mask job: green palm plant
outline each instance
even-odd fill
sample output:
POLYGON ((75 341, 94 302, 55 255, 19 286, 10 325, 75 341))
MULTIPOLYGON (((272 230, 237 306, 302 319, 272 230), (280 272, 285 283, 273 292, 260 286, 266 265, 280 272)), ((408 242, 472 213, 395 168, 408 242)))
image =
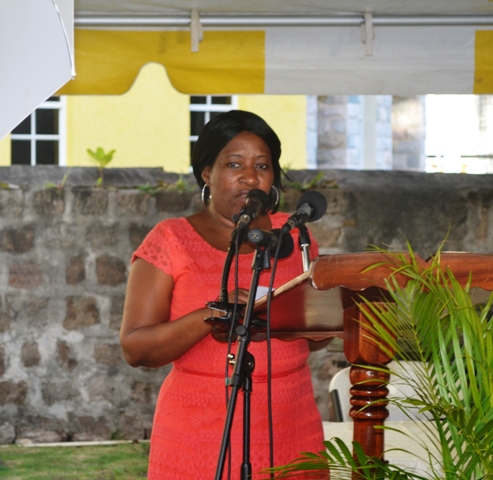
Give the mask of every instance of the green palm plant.
POLYGON ((426 477, 375 458, 367 457, 359 445, 353 443, 354 455, 339 438, 324 442, 325 450, 317 453, 304 453, 301 458, 288 465, 274 469, 277 478, 293 477, 307 471, 318 472, 319 478, 327 478, 329 469, 331 479, 354 478, 355 472, 363 479, 380 479, 419 480, 426 478, 449 480, 482 480, 493 479, 493 321, 491 317, 492 295, 484 304, 474 305, 471 280, 463 287, 450 270, 440 267, 441 251, 437 253, 427 267, 423 267, 409 247, 409 254, 383 252, 392 260, 386 265, 392 273, 386 281, 390 298, 382 303, 374 303, 361 299, 367 308, 362 309, 374 335, 382 341, 380 347, 395 352, 397 361, 420 360, 411 364, 418 370, 412 375, 390 370, 390 374, 399 375, 399 382, 411 384, 417 395, 401 399, 388 399, 406 413, 418 407, 431 421, 418 422, 410 413, 408 418, 419 424, 423 434, 413 440, 419 443, 426 453, 426 458, 419 459, 427 465, 426 477), (407 277, 406 287, 399 287, 397 275, 407 277))

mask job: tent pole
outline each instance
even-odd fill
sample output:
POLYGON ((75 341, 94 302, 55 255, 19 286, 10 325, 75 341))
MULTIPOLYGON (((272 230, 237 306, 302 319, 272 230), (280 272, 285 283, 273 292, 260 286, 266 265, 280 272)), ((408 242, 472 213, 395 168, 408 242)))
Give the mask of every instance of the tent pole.
MULTIPOLYGON (((323 26, 359 26, 365 19, 364 15, 328 16, 264 16, 256 15, 234 16, 230 15, 214 16, 201 14, 200 19, 202 26, 207 27, 260 27, 277 26, 281 27, 294 26, 306 27, 323 26)), ((75 14, 75 26, 79 28, 138 27, 190 27, 191 20, 190 15, 151 16, 127 15, 116 16, 75 14)), ((493 15, 463 15, 461 16, 373 16, 373 26, 484 26, 493 25, 493 15)))

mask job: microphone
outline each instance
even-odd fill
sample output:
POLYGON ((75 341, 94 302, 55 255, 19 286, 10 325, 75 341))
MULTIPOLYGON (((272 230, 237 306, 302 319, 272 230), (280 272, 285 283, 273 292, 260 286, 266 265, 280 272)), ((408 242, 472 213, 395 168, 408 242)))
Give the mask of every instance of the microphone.
POLYGON ((239 213, 233 217, 233 221, 237 222, 238 227, 245 227, 255 219, 260 214, 265 214, 271 209, 271 203, 268 194, 259 189, 255 189, 248 192, 246 199, 246 205, 239 213))
POLYGON ((309 191, 302 195, 297 205, 297 209, 295 213, 289 217, 288 221, 283 225, 282 230, 288 232, 294 228, 298 228, 307 222, 315 221, 323 217, 327 209, 327 200, 321 193, 314 191, 309 191))
POLYGON ((294 242, 292 236, 281 231, 281 229, 274 229, 271 231, 267 231, 256 228, 249 231, 247 236, 249 241, 261 247, 264 247, 268 249, 272 252, 276 249, 281 236, 281 244, 278 257, 280 259, 288 257, 294 251, 294 242))

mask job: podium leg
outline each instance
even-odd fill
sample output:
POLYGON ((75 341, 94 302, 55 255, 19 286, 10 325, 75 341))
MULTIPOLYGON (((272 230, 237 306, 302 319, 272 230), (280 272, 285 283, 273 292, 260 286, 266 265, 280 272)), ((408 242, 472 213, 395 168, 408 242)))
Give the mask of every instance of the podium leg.
POLYGON ((383 458, 384 446, 384 430, 375 427, 383 426, 385 421, 389 414, 387 407, 389 373, 379 370, 392 360, 392 356, 382 349, 382 340, 377 339, 369 327, 369 322, 360 309, 365 307, 355 305, 344 311, 344 350, 346 357, 351 364, 350 379, 352 385, 350 392, 352 396, 350 402, 352 406, 350 414, 354 422, 353 440, 359 442, 367 455, 383 458))

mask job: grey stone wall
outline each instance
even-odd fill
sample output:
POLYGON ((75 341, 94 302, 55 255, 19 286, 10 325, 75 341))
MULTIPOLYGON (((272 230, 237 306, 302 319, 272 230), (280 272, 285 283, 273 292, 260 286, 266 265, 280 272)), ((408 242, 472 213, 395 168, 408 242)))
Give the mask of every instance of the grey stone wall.
MULTIPOLYGON (((184 192, 149 188, 176 182, 179 176, 156 169, 107 169, 104 188, 95 188, 97 169, 73 168, 61 188, 46 188, 46 182, 63 183, 66 168, 48 167, 0 167, 0 444, 27 438, 36 442, 147 437, 151 428, 154 403, 161 383, 169 369, 131 369, 121 356, 118 335, 131 253, 155 224, 165 218, 187 215, 201 207, 197 190, 184 192)), ((404 250, 406 238, 423 257, 433 253, 448 233, 447 249, 493 253, 493 176, 439 175, 404 172, 362 172, 326 170, 317 188, 328 198, 328 211, 320 221, 310 225, 323 253, 361 252, 371 244, 404 250)), ((317 399, 324 419, 330 416, 327 388, 330 377, 346 363, 338 343, 331 348, 312 354, 311 362, 317 399)), ((318 173, 313 171, 289 172, 291 180, 306 186, 318 173)), ((293 212, 300 192, 289 188, 284 195, 283 209, 293 212)))
POLYGON ((0 440, 3 444, 17 438, 39 442, 73 440, 101 440, 113 438, 145 438, 151 428, 153 405, 161 382, 168 370, 131 369, 123 360, 118 339, 130 255, 154 224, 169 216, 190 214, 197 207, 195 195, 182 195, 172 191, 162 191, 152 195, 134 188, 140 185, 176 180, 177 175, 165 175, 159 169, 136 172, 109 170, 106 179, 108 188, 93 188, 97 175, 96 169, 72 169, 64 189, 44 188, 45 181, 57 183, 63 180, 64 171, 55 167, 14 167, 0 170, 0 181, 11 184, 11 188, 0 189, 0 440))

